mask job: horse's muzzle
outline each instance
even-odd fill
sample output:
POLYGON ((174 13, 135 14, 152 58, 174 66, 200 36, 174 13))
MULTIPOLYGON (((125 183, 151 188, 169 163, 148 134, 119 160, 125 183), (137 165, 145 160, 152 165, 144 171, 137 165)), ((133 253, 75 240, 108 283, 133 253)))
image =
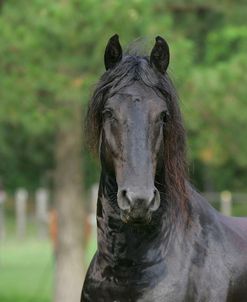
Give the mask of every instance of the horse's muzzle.
POLYGON ((117 197, 119 207, 121 211, 121 218, 125 223, 136 224, 146 224, 151 221, 152 213, 158 209, 160 204, 160 195, 157 189, 155 188, 148 190, 147 189, 137 190, 137 188, 133 188, 131 189, 125 189, 119 190, 118 195, 118 199, 117 197))

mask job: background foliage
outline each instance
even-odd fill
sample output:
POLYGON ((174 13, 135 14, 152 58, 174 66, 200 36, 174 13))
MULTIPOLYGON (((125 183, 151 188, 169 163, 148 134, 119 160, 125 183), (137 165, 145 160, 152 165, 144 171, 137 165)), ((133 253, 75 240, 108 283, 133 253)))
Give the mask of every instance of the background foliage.
MULTIPOLYGON (((102 58, 106 42, 113 33, 119 33, 123 45, 127 45, 138 37, 144 37, 149 52, 156 35, 160 34, 168 40, 171 48, 171 58, 170 73, 179 92, 189 138, 189 156, 191 164, 191 179, 202 190, 245 190, 247 178, 247 143, 246 136, 247 114, 246 98, 247 66, 247 45, 246 6, 244 1, 161 1, 139 0, 131 1, 67 0, 54 1, 48 0, 20 1, 1 1, 0 22, 0 167, 0 176, 7 190, 12 190, 21 185, 33 190, 39 185, 49 184, 54 166, 54 139, 58 127, 64 126, 73 117, 68 109, 73 102, 81 103, 84 110, 93 86, 104 69, 102 58)), ((97 180, 97 165, 85 149, 82 154, 86 186, 97 180)))
MULTIPOLYGON (((86 219, 84 215, 86 197, 85 190, 98 180, 99 164, 86 148, 81 148, 83 121, 86 105, 95 84, 104 71, 103 60, 104 48, 110 36, 118 32, 122 45, 126 48, 135 40, 134 47, 139 46, 141 53, 149 54, 157 34, 165 37, 171 47, 171 60, 169 71, 179 94, 188 136, 188 152, 191 180, 201 191, 219 191, 223 190, 246 191, 247 175, 247 91, 246 87, 247 79, 247 8, 245 0, 132 0, 128 1, 112 0, 21 0, 0 0, 0 191, 2 186, 11 194, 19 187, 25 187, 33 197, 36 189, 41 186, 52 188, 52 198, 58 218, 57 252, 55 256, 51 242, 41 242, 33 235, 22 241, 16 239, 15 231, 14 201, 5 203, 8 240, 0 242, 0 285, 1 301, 51 301, 68 302, 78 301, 78 297, 71 294, 81 290, 83 274, 83 260, 86 264, 96 249, 95 235, 84 251, 81 243, 87 239, 86 219), (83 182, 80 171, 85 175, 83 182)), ((244 204, 236 204, 233 208, 233 215, 245 216, 244 204)), ((28 222, 34 226, 33 200, 29 198, 28 222)))

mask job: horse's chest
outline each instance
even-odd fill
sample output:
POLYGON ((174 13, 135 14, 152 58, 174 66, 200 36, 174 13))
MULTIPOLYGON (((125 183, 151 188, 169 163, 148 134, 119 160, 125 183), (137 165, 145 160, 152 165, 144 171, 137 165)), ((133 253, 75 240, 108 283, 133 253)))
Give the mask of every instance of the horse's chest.
POLYGON ((161 263, 154 270, 146 275, 136 272, 135 274, 131 274, 125 278, 119 278, 119 276, 109 275, 106 278, 103 273, 92 274, 86 281, 84 287, 84 299, 81 301, 88 302, 132 302, 175 302, 184 302, 185 290, 187 282, 185 272, 181 272, 180 279, 178 276, 174 276, 170 271, 168 274, 167 267, 161 263))
MULTIPOLYGON (((124 284, 118 284, 114 281, 90 282, 89 288, 85 288, 84 291, 85 292, 83 302, 147 302, 185 302, 184 298, 186 295, 185 289, 186 285, 185 282, 172 280, 167 279, 160 282, 157 281, 157 284, 153 284, 154 279, 151 284, 142 284, 138 281, 136 284, 128 282, 124 284)), ((193 300, 187 300, 191 302, 193 300)))
POLYGON ((195 266, 188 266, 183 268, 174 266, 172 270, 160 264, 160 267, 156 269, 150 277, 150 279, 143 280, 136 275, 134 279, 130 276, 127 278, 119 279, 113 276, 106 278, 102 278, 102 274, 98 273, 96 279, 92 274, 85 284, 83 302, 141 302, 221 302, 226 300, 228 281, 225 277, 224 273, 220 272, 220 268, 215 268, 215 272, 211 272, 204 268, 202 270, 195 266))

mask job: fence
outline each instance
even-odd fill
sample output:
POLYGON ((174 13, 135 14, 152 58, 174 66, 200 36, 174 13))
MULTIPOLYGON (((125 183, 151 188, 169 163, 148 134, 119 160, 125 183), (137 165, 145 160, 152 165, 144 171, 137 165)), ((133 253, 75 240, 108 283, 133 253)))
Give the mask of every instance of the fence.
MULTIPOLYGON (((11 207, 14 212, 14 227, 17 238, 22 239, 26 237, 27 229, 27 223, 32 219, 33 224, 36 225, 36 236, 41 239, 46 238, 48 234, 49 218, 49 214, 51 201, 49 191, 43 188, 38 189, 32 199, 26 190, 22 188, 17 190, 12 201, 11 207), (32 204, 32 215, 30 215, 30 204, 32 204)), ((247 216, 247 193, 243 193, 225 191, 221 192, 207 192, 203 193, 204 196, 211 204, 225 215, 230 216, 232 215, 237 216, 247 216)), ((0 240, 3 240, 6 236, 6 209, 9 209, 10 198, 4 192, 0 192, 0 240)), ((94 185, 90 191, 89 201, 90 207, 87 219, 88 224, 91 225, 91 229, 94 233, 96 230, 96 219, 95 221, 96 204, 98 185, 94 185)))
POLYGON ((235 192, 225 191, 221 191, 223 192, 205 192, 201 194, 218 210, 223 214, 227 216, 247 216, 247 193, 235 192))
POLYGON ((18 239, 23 239, 26 237, 27 229, 27 225, 30 220, 36 225, 37 235, 38 238, 43 238, 47 237, 48 232, 49 210, 49 205, 50 201, 49 194, 48 190, 41 188, 36 191, 35 196, 33 201, 27 190, 23 188, 20 188, 15 191, 14 197, 2 192, 0 192, 0 195, 3 196, 0 201, 0 240, 5 239, 6 235, 6 225, 8 220, 6 216, 11 216, 12 220, 14 220, 13 226, 10 227, 15 229, 15 234, 18 239), (30 208, 32 208, 32 215, 30 215, 30 208))

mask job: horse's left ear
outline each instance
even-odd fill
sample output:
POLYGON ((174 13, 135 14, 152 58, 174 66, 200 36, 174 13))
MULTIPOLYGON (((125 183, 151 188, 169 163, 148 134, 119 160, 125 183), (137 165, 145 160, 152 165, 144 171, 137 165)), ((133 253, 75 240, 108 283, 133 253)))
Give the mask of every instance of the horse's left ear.
POLYGON ((167 43, 162 37, 158 36, 155 38, 156 42, 151 52, 150 59, 151 66, 154 66, 157 70, 163 74, 165 73, 167 69, 169 64, 170 56, 169 47, 167 43))
POLYGON ((104 57, 104 61, 106 70, 113 68, 116 64, 120 62, 122 58, 122 48, 119 42, 119 36, 116 34, 110 38, 106 47, 104 57))

